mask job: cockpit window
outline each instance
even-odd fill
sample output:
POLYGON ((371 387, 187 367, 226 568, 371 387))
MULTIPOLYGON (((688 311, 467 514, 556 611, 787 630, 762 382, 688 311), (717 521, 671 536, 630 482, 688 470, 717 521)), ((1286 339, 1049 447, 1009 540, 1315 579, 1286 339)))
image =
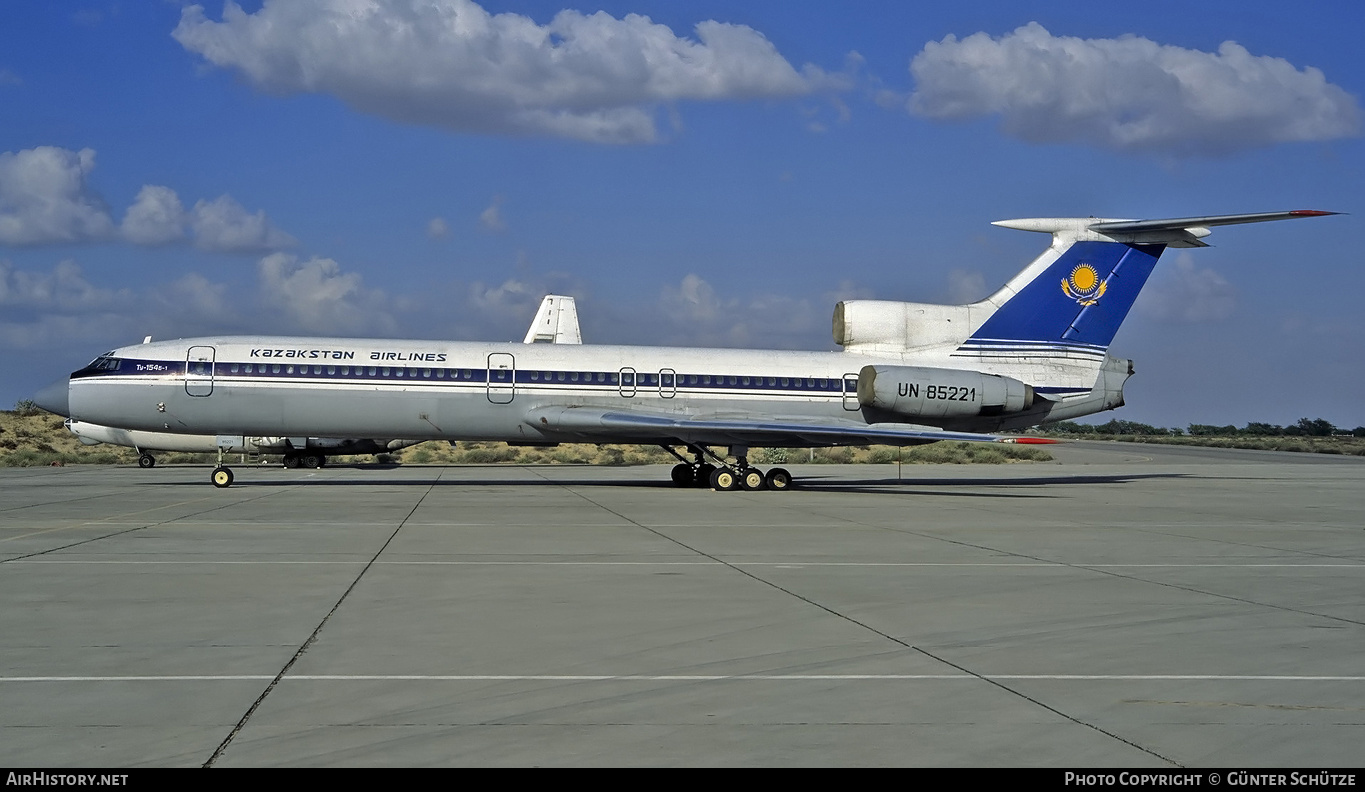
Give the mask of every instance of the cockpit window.
POLYGON ((93 371, 117 371, 122 363, 122 359, 106 356, 102 356, 97 358, 88 365, 87 369, 93 371))

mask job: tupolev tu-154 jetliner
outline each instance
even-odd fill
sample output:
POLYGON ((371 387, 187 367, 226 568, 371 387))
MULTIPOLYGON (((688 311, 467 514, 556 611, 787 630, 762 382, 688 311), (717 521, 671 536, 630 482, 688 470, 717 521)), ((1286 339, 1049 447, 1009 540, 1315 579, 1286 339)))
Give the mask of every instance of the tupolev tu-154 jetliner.
MULTIPOLYGON (((1165 247, 1203 247, 1212 227, 1337 214, 1300 210, 1155 220, 1044 218, 998 221, 997 226, 1052 234, 1050 247, 990 297, 964 306, 864 300, 841 301, 834 309, 833 332, 842 352, 713 349, 575 344, 534 344, 256 336, 207 337, 138 344, 112 350, 36 395, 38 406, 80 421, 133 430, 216 435, 220 449, 240 444, 244 436, 387 437, 437 440, 489 440, 549 446, 562 442, 658 444, 680 459, 671 476, 678 486, 709 484, 714 490, 789 488, 792 476, 780 467, 764 472, 748 464, 749 448, 881 444, 912 445, 942 440, 1049 442, 998 434, 1120 407, 1132 363, 1109 355, 1107 349, 1165 247)), ((221 452, 210 481, 220 488, 234 481, 221 452)))

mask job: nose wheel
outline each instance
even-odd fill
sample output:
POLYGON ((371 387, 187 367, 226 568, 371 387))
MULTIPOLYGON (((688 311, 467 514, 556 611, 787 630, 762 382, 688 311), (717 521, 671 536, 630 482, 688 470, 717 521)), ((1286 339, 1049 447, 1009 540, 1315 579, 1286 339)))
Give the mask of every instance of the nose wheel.
POLYGON ((217 488, 228 488, 232 483, 234 478, 231 469, 225 465, 226 448, 219 446, 217 454, 217 465, 212 471, 210 479, 212 484, 217 488))
POLYGON ((138 458, 138 463, 141 468, 152 468, 155 464, 155 458, 150 453, 142 452, 138 458))

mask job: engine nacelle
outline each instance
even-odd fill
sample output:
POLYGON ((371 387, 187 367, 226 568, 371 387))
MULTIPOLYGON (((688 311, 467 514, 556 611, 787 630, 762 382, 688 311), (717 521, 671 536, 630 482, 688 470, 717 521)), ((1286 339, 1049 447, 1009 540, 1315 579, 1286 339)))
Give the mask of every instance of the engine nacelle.
MULTIPOLYGON (((973 326, 972 313, 983 309, 975 306, 959 305, 939 305, 905 302, 869 300, 849 300, 837 303, 833 317, 833 333, 835 342, 847 350, 898 351, 927 346, 956 345, 969 336, 973 326)), ((993 307, 987 306, 989 310, 976 322, 982 321, 993 307)))
POLYGON ((961 417, 994 416, 1028 410, 1034 403, 1034 389, 1021 381, 1006 377, 978 372, 941 368, 869 365, 862 368, 858 380, 857 394, 860 405, 888 411, 911 417, 961 417))

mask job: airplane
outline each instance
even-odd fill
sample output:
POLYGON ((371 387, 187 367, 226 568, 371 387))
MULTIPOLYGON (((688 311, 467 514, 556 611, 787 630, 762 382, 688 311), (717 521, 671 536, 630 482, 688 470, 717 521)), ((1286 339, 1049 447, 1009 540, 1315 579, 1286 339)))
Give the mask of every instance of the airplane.
MULTIPOLYGON (((747 461, 750 448, 884 444, 913 445, 944 440, 1030 443, 1051 440, 1007 434, 1048 422, 1074 418, 1123 406, 1123 385, 1134 371, 1132 361, 1111 356, 1107 349, 1164 249, 1203 247, 1212 227, 1332 215, 1336 212, 1299 210, 1167 219, 1039 218, 998 221, 995 226, 1051 234, 1051 246, 988 298, 965 306, 853 299, 836 304, 832 324, 838 352, 684 348, 583 344, 532 344, 298 337, 234 336, 181 339, 115 348, 35 396, 39 407, 78 420, 135 430, 216 435, 221 448, 249 436, 391 437, 449 440, 493 440, 525 445, 554 445, 562 442, 658 444, 679 460, 670 474, 676 486, 710 485, 713 490, 786 490, 792 475, 782 467, 763 472, 747 461)), ((235 478, 221 452, 209 479, 215 487, 229 487, 235 478)))
MULTIPOLYGON (((141 468, 153 468, 157 462, 151 451, 175 451, 193 453, 207 453, 221 450, 228 453, 280 454, 286 468, 319 468, 324 466, 328 455, 355 455, 387 453, 418 444, 424 440, 386 440, 304 437, 243 437, 240 444, 219 445, 218 436, 132 430, 100 425, 68 418, 63 424, 85 445, 109 444, 131 447, 139 452, 138 463, 141 468)), ((582 344, 575 301, 572 296, 546 295, 529 327, 523 343, 582 344)), ((143 343, 151 343, 151 336, 147 336, 143 343)))

